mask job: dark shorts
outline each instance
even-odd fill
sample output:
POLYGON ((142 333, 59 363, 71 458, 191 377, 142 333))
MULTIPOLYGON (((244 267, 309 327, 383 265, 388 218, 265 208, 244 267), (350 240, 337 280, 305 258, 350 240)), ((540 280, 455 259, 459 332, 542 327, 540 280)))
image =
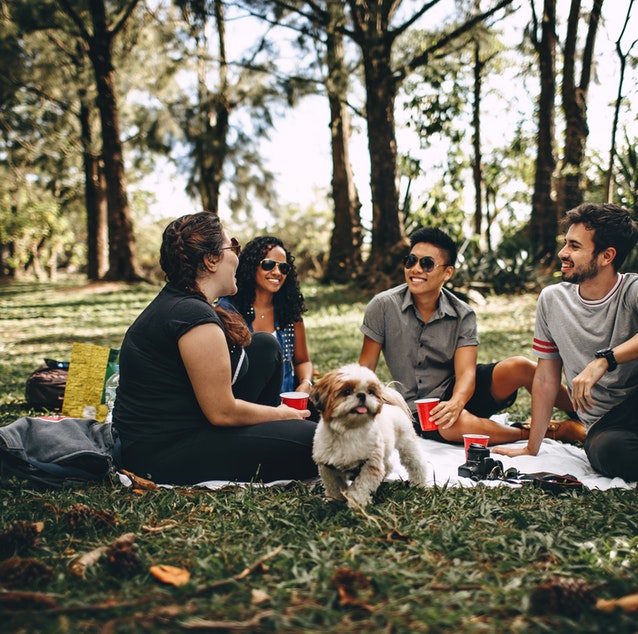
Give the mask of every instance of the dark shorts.
MULTIPOLYGON (((476 369, 476 376, 475 391, 465 407, 469 412, 480 418, 488 418, 497 413, 510 407, 516 401, 517 395, 517 390, 503 401, 496 401, 491 394, 491 390, 493 371, 496 363, 488 364, 477 364, 476 369)), ((428 432, 423 432, 420 428, 417 422, 418 432, 422 437, 436 440, 442 442, 446 442, 437 430, 428 432)), ((454 387, 454 380, 446 392, 442 400, 449 400, 452 395, 454 387)))

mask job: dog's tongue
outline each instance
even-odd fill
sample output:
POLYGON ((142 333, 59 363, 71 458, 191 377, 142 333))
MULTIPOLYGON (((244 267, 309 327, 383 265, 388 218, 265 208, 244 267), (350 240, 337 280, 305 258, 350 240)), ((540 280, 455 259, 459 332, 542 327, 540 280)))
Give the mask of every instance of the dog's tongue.
POLYGON ((367 411, 367 407, 363 406, 359 406, 355 408, 355 411, 360 414, 366 414, 368 410, 367 411))

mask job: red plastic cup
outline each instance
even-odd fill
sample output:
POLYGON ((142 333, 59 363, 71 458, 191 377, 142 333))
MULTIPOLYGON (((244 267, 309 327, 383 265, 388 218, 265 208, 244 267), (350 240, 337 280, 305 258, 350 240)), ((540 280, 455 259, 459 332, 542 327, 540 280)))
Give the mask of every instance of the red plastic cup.
POLYGON ((437 429, 437 425, 430 417, 431 410, 440 402, 440 398, 428 398, 424 399, 419 399, 415 400, 418 415, 422 431, 432 431, 437 429))
POLYGON ((465 453, 466 461, 467 459, 469 446, 472 444, 479 444, 488 447, 489 435, 473 434, 463 434, 465 453))
POLYGON ((305 392, 296 391, 294 392, 289 392, 281 393, 280 397, 283 403, 291 407, 299 410, 303 410, 307 409, 309 394, 305 392))

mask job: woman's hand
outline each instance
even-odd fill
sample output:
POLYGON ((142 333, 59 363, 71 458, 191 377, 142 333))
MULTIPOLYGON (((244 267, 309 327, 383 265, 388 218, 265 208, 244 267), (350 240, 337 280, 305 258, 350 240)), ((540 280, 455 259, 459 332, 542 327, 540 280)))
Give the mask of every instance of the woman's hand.
POLYGON ((312 387, 312 382, 308 379, 304 379, 299 382, 299 383, 295 391, 300 392, 308 393, 309 392, 311 387, 312 387))
POLYGON ((527 445, 524 447, 511 447, 513 448, 499 446, 491 448, 492 453, 497 454, 504 455, 510 457, 524 456, 525 455, 534 456, 538 454, 531 452, 527 445))
POLYGON ((310 410, 306 409, 300 410, 290 407, 282 403, 274 409, 278 410, 277 411, 277 419, 285 420, 288 419, 295 419, 302 420, 308 418, 310 415, 310 410))

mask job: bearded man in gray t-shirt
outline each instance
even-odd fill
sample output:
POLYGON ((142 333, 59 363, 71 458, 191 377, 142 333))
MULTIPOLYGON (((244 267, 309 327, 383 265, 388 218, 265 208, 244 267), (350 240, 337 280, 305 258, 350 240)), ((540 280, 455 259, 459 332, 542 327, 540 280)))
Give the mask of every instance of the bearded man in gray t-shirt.
POLYGON ((533 350, 539 361, 532 388, 532 417, 530 437, 525 448, 497 448, 495 452, 510 456, 538 454, 552 412, 552 401, 559 388, 563 370, 574 408, 588 429, 584 447, 593 468, 609 477, 620 477, 628 481, 638 481, 638 275, 618 271, 638 240, 638 227, 626 209, 610 204, 601 205, 585 203, 567 212, 561 227, 566 231, 565 244, 559 253, 563 282, 543 289, 538 299, 533 350))

